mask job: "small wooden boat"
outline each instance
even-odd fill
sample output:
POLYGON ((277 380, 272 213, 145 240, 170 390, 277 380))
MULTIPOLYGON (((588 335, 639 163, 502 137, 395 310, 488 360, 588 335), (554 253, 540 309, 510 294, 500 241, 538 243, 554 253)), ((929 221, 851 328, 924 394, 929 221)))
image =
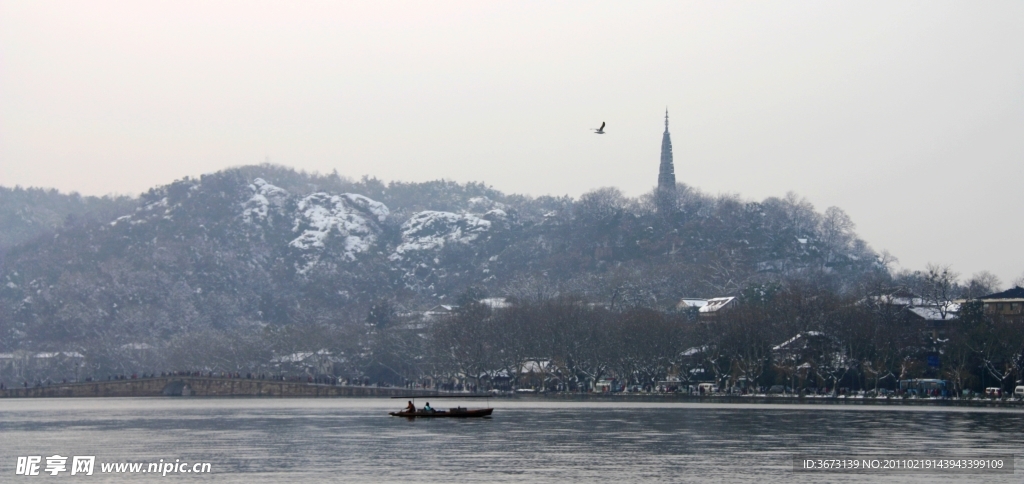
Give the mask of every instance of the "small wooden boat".
POLYGON ((413 412, 404 411, 394 412, 389 412, 389 415, 410 418, 459 418, 488 417, 492 414, 493 408, 470 409, 458 407, 459 408, 451 408, 447 411, 443 410, 426 411, 420 410, 413 412))

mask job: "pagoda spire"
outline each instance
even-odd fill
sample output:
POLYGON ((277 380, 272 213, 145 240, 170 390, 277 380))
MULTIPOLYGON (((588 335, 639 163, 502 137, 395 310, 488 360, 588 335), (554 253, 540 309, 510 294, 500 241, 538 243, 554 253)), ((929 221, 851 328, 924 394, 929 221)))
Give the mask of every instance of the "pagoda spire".
POLYGON ((675 202, 676 184, 671 139, 669 131, 669 119, 668 110, 666 107, 665 118, 665 130, 663 134, 657 191, 659 212, 671 212, 675 202))

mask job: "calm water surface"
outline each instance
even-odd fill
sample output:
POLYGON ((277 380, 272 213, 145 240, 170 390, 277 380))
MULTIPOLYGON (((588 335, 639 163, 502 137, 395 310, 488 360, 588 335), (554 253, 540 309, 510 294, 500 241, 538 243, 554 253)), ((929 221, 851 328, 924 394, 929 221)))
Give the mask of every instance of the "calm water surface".
MULTIPOLYGON (((1024 482, 1024 412, 1010 410, 879 406, 767 405, 515 401, 491 400, 495 411, 492 419, 440 419, 411 421, 386 415, 405 401, 383 399, 34 399, 0 400, 0 482, 17 482, 30 478, 14 475, 18 455, 95 455, 97 462, 153 462, 164 461, 211 462, 211 475, 102 475, 98 466, 93 476, 37 476, 31 482, 63 478, 95 483, 166 479, 178 482, 259 483, 323 482, 541 482, 545 483, 610 482, 1024 482), (927 455, 937 457, 975 457, 1016 453, 1019 460, 1015 475, 859 474, 810 475, 792 472, 792 455, 927 455)), ((435 408, 450 403, 438 399, 435 408)))

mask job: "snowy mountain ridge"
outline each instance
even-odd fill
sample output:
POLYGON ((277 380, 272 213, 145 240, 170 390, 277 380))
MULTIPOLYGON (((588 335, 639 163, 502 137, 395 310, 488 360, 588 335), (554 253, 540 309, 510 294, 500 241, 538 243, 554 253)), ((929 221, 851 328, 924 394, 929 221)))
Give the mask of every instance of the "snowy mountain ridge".
POLYGON ((256 178, 248 187, 254 192, 251 198, 244 203, 242 217, 246 223, 252 223, 266 220, 272 208, 276 209, 281 212, 289 195, 287 191, 281 188, 270 184, 261 178, 256 178))
MULTIPOLYGON (((674 307, 680 297, 704 294, 739 294, 746 288, 789 277, 813 276, 837 287, 852 287, 886 270, 876 254, 853 231, 853 223, 834 207, 822 214, 796 195, 750 202, 733 197, 706 195, 680 184, 677 214, 658 214, 646 198, 628 198, 613 189, 599 189, 578 198, 506 195, 480 183, 462 184, 444 180, 409 183, 302 173, 282 167, 262 165, 235 168, 155 187, 130 202, 96 202, 102 217, 72 218, 52 231, 18 236, 29 241, 0 251, 0 341, 42 348, 64 342, 115 335, 141 335, 130 339, 109 339, 113 347, 180 336, 185 349, 189 335, 200 329, 226 332, 270 324, 362 322, 371 306, 383 304, 412 310, 451 300, 471 287, 496 295, 537 298, 539 294, 579 294, 615 307, 674 307)), ((20 203, 13 212, 15 221, 38 193, 0 190, 20 203)), ((72 214, 77 205, 59 209, 72 214)))
MULTIPOLYGON (((248 186, 253 195, 242 204, 241 218, 245 223, 254 225, 273 224, 271 213, 281 216, 291 213, 291 231, 299 235, 288 242, 288 247, 300 251, 304 263, 297 267, 299 273, 306 273, 316 265, 329 244, 334 242, 343 260, 354 261, 377 241, 382 231, 381 224, 388 220, 391 212, 385 204, 362 195, 352 193, 332 194, 325 192, 317 192, 292 201, 294 206, 289 210, 289 200, 295 198, 284 189, 271 184, 261 178, 257 178, 248 186)), ((401 226, 401 241, 388 256, 390 261, 401 261, 411 252, 421 253, 438 250, 449 244, 470 244, 489 231, 493 220, 506 219, 505 205, 483 197, 473 197, 468 202, 469 209, 486 210, 484 215, 430 210, 415 212, 401 226)), ((146 205, 146 210, 167 205, 167 198, 146 205)))
POLYGON ((306 266, 299 270, 306 273, 319 259, 319 255, 326 247, 325 243, 329 237, 338 237, 341 241, 342 258, 353 262, 359 253, 366 252, 376 240, 381 230, 379 224, 387 219, 389 211, 385 205, 361 195, 347 193, 339 195, 332 195, 322 192, 318 192, 305 197, 298 202, 292 232, 301 232, 299 236, 289 242, 288 246, 305 252, 306 266))
POLYGON ((469 213, 459 214, 450 212, 432 211, 417 212, 408 220, 402 224, 402 242, 388 258, 393 261, 401 261, 406 253, 413 252, 435 250, 442 248, 447 244, 468 244, 476 240, 491 228, 491 221, 469 213))

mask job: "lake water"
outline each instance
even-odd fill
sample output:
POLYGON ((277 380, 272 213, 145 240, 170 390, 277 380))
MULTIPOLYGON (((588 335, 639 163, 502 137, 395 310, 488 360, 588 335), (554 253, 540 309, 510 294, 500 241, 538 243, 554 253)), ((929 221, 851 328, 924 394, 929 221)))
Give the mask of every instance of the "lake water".
MULTIPOLYGON (((1024 482, 1024 412, 1013 410, 954 408, 824 405, 768 405, 584 402, 492 400, 493 419, 423 419, 412 421, 385 414, 404 406, 404 399, 144 399, 0 399, 0 482, 18 482, 31 478, 15 475, 18 456, 65 456, 96 456, 93 476, 58 474, 58 478, 100 483, 157 478, 176 482, 261 483, 324 482, 541 482, 545 483, 608 482, 1024 482), (871 473, 806 474, 793 472, 793 456, 837 457, 870 455, 884 457, 925 456, 938 458, 1004 456, 1016 453, 1019 460, 1015 474, 871 473), (210 462, 210 474, 129 475, 100 472, 100 463, 127 462, 210 462)), ((55 479, 46 473, 26 482, 55 479)), ((434 408, 456 403, 437 399, 434 408)))

